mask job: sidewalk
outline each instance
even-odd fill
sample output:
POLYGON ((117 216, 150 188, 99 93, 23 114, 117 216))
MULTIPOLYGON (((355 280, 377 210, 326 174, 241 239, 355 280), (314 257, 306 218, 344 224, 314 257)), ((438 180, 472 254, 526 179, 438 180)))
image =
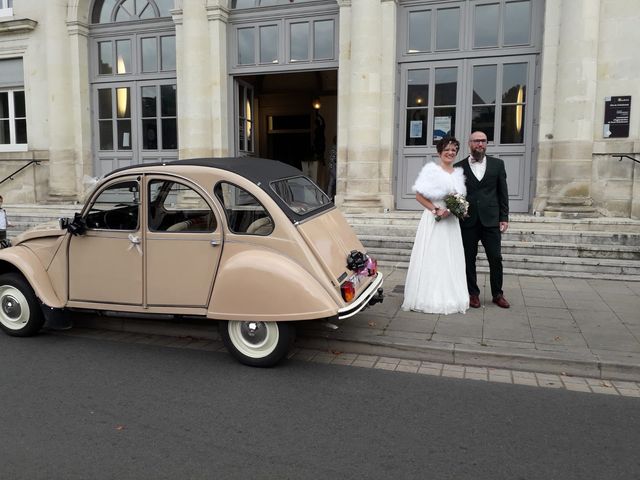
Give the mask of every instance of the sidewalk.
POLYGON ((466 314, 435 315, 401 311, 406 270, 385 271, 385 301, 341 322, 337 331, 315 323, 301 323, 296 344, 301 347, 334 351, 377 355, 453 364, 524 370, 600 378, 640 381, 640 282, 505 275, 504 294, 511 304, 511 309, 501 309, 491 302, 488 274, 479 274, 478 282, 481 288, 482 309, 469 309, 466 314))

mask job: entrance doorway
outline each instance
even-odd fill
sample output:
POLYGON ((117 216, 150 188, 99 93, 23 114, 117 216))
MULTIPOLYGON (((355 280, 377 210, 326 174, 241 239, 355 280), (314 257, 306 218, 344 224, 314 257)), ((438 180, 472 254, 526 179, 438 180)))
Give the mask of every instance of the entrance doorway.
POLYGON ((534 102, 533 98, 536 73, 535 55, 524 56, 490 58, 404 64, 401 69, 402 95, 402 109, 404 113, 400 119, 400 150, 397 205, 399 209, 419 209, 411 188, 422 166, 429 161, 438 161, 435 145, 445 135, 456 136, 461 143, 458 161, 468 154, 467 140, 471 131, 482 130, 488 137, 488 154, 502 158, 505 162, 508 180, 510 210, 514 212, 528 212, 530 198, 531 150, 534 139, 534 102))
POLYGON ((237 155, 249 155, 278 160, 300 169, 326 191, 329 179, 328 158, 332 140, 337 135, 337 70, 322 70, 320 71, 237 76, 234 80, 235 110, 235 149, 237 155))

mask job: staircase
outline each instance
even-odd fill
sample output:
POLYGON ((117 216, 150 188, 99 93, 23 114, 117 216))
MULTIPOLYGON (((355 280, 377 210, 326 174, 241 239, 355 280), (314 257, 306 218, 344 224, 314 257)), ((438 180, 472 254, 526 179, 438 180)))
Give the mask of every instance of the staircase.
MULTIPOLYGON (((512 274, 640 281, 640 221, 621 218, 576 218, 538 217, 530 215, 511 215, 509 228, 502 241, 505 274, 512 274)), ((345 214, 348 220, 371 255, 377 259, 381 267, 407 268, 415 235, 421 212, 392 211, 387 213, 369 214, 345 214)), ((82 209, 82 205, 4 205, 13 227, 8 230, 8 237, 13 238, 28 228, 63 217, 71 217, 82 209)), ((480 272, 488 272, 488 264, 481 246, 477 266, 480 272)))
MULTIPOLYGON (((540 217, 529 215, 511 215, 509 228, 502 241, 503 260, 505 274, 517 274, 640 281, 640 221, 617 218, 579 218, 575 219, 540 217)), ((415 235, 421 212, 396 212, 375 214, 346 214, 348 220, 371 255, 378 260, 380 266, 407 268, 415 235)), ((478 263, 478 272, 488 272, 488 263, 480 244, 478 263)))
POLYGON ((83 204, 39 204, 17 205, 3 204, 9 220, 13 226, 7 229, 7 238, 12 239, 21 233, 35 226, 45 223, 57 220, 62 217, 73 217, 75 212, 79 212, 82 208, 83 204))

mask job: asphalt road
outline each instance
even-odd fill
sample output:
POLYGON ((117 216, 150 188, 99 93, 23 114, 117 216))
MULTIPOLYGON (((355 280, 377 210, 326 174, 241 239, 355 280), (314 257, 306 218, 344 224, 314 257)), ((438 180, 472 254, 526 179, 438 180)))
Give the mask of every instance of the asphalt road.
POLYGON ((361 368, 290 361, 275 369, 255 369, 239 365, 227 354, 45 334, 30 339, 15 339, 0 334, 0 479, 326 479, 640 479, 640 399, 417 375, 361 368))

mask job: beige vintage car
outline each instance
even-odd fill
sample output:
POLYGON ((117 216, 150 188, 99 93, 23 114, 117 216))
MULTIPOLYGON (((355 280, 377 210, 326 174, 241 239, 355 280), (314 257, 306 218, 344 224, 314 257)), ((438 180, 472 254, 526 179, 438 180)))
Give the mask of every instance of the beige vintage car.
POLYGON ((229 351, 244 364, 269 367, 285 357, 294 337, 293 321, 349 318, 370 304, 382 301, 382 276, 340 211, 311 180, 292 167, 277 161, 244 157, 196 159, 118 169, 107 175, 94 188, 81 212, 57 225, 32 229, 16 238, 12 246, 0 250, 0 328, 11 336, 35 335, 44 325, 70 326, 66 310, 108 311, 129 314, 196 316, 219 321, 221 336, 229 351))

